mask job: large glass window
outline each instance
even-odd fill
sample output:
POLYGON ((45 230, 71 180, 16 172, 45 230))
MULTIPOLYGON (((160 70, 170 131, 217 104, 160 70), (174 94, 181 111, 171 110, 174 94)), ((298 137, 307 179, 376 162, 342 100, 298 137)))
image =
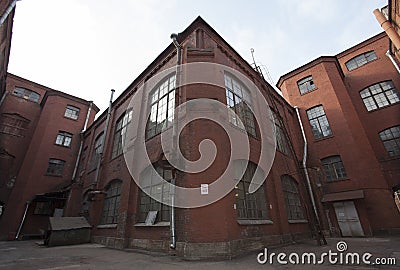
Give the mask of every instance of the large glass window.
POLYGON ((123 153, 123 145, 125 142, 126 135, 127 129, 128 124, 131 122, 132 116, 132 110, 130 110, 126 113, 117 121, 115 131, 113 146, 112 157, 113 158, 123 153))
POLYGON ((390 157, 400 156, 400 126, 396 126, 389 128, 379 133, 379 135, 390 157))
POLYGON ((321 161, 325 174, 327 181, 332 181, 342 179, 347 177, 347 175, 342 161, 340 157, 341 156, 332 156, 322 159, 321 161))
POLYGON ((254 116, 251 110, 252 106, 251 97, 249 92, 245 86, 238 80, 234 77, 226 73, 225 74, 225 78, 226 96, 227 106, 232 110, 229 110, 229 121, 236 126, 239 126, 239 119, 237 119, 236 115, 239 117, 248 133, 256 137, 256 130, 255 125, 254 116))
POLYGON ((305 219, 303 209, 301 202, 299 190, 297 181, 290 176, 289 175, 285 175, 281 177, 282 183, 282 188, 285 201, 286 210, 287 214, 288 220, 301 220, 305 219))
POLYGON ((269 217, 266 195, 265 190, 265 184, 262 185, 258 190, 253 193, 249 194, 249 187, 257 167, 254 163, 249 162, 245 172, 243 176, 240 181, 235 188, 236 191, 237 201, 238 219, 248 219, 259 220, 268 219, 269 217))
POLYGON ((370 86, 364 89, 360 92, 361 97, 368 111, 374 110, 380 108, 387 106, 391 104, 397 103, 400 101, 398 92, 394 86, 392 81, 385 81, 370 86))
POLYGON ((95 144, 92 152, 91 159, 91 169, 97 168, 96 167, 98 162, 103 151, 103 139, 104 133, 103 131, 100 135, 99 134, 95 140, 95 144))
POLYGON ((13 96, 14 95, 21 98, 32 101, 38 103, 40 98, 40 95, 37 93, 33 91, 26 89, 18 87, 16 87, 13 92, 13 96))
POLYGON ((175 88, 176 78, 175 73, 167 78, 161 83, 151 92, 150 97, 150 116, 147 124, 146 131, 146 138, 152 137, 162 132, 162 130, 171 126, 172 126, 174 114, 175 104, 175 88))
POLYGON ((158 166, 154 166, 155 171, 150 169, 152 167, 147 168, 141 175, 140 184, 141 182, 141 188, 151 195, 151 197, 141 190, 140 194, 139 217, 138 222, 145 222, 149 211, 157 211, 156 221, 154 222, 169 221, 170 206, 162 203, 160 201, 170 201, 170 190, 168 184, 164 182, 158 182, 156 178, 157 174, 167 181, 170 182, 172 178, 172 174, 171 170, 165 170, 158 166), (152 198, 160 199, 158 201, 152 198))
POLYGON ((288 155, 290 151, 289 152, 289 147, 286 135, 285 135, 283 123, 281 118, 278 114, 273 111, 271 111, 274 117, 275 129, 276 147, 278 151, 282 152, 283 154, 288 155))
POLYGON ((64 115, 65 117, 70 118, 76 120, 77 120, 79 115, 80 109, 76 107, 69 105, 67 105, 64 115))
POLYGON ((349 71, 353 70, 366 64, 369 62, 377 59, 377 57, 374 51, 369 51, 371 52, 364 53, 357 56, 351 59, 345 63, 346 66, 349 71))
POLYGON ((313 81, 313 80, 312 76, 307 76, 309 77, 304 78, 297 82, 299 90, 302 95, 315 89, 316 87, 313 81))
POLYGON ((54 159, 49 159, 48 167, 46 171, 46 175, 55 176, 62 176, 63 172, 64 164, 65 166, 65 162, 64 160, 54 159))
POLYGON ((56 139, 56 144, 61 146, 70 147, 70 146, 72 139, 72 134, 71 134, 67 132, 59 131, 59 132, 56 139))
POLYGON ((307 109, 307 114, 312 130, 315 139, 318 139, 330 136, 332 133, 329 123, 322 105, 320 105, 315 107, 308 110, 307 109))
POLYGON ((118 213, 120 204, 121 186, 122 185, 121 181, 117 180, 116 180, 109 184, 109 185, 106 190, 106 195, 104 199, 102 214, 101 220, 100 224, 113 224, 118 223, 118 213))

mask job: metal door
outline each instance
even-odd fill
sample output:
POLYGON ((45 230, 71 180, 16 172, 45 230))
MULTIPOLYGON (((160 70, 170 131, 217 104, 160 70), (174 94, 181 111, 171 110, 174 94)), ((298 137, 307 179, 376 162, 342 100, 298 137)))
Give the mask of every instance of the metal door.
POLYGON ((341 202, 335 202, 333 205, 335 209, 336 216, 343 236, 365 236, 359 220, 358 214, 353 201, 343 201, 341 202))

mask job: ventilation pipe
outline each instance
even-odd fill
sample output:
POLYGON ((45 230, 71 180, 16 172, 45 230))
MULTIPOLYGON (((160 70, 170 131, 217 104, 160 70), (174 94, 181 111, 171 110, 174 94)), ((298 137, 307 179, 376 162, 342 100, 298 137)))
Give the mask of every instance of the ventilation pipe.
POLYGON ((113 97, 115 90, 113 89, 111 89, 111 95, 109 103, 108 111, 107 112, 107 116, 102 138, 102 148, 97 162, 95 178, 94 183, 96 189, 97 189, 99 173, 101 161, 104 151, 105 147, 105 143, 107 134, 110 117, 111 113, 113 97))
MULTIPOLYGON (((176 239, 175 216, 175 206, 174 208, 175 200, 175 192, 176 176, 176 172, 173 172, 173 176, 171 180, 171 184, 172 188, 171 193, 171 201, 170 222, 171 238, 170 249, 176 249, 176 239)), ((181 98, 180 87, 179 88, 180 82, 180 71, 182 59, 181 53, 182 51, 182 47, 177 40, 178 35, 174 33, 170 36, 176 49, 177 53, 177 61, 176 84, 176 90, 178 98, 177 103, 179 106, 181 98)), ((174 113, 173 137, 173 147, 174 151, 177 151, 177 144, 176 146, 177 138, 178 118, 177 113, 174 113)), ((176 158, 178 155, 174 154, 173 158, 176 158)))
POLYGON ((314 197, 313 189, 312 188, 310 179, 307 168, 307 140, 305 134, 304 128, 302 123, 298 107, 297 106, 293 107, 295 108, 299 124, 301 129, 303 141, 304 141, 304 148, 303 153, 302 166, 306 180, 307 187, 309 191, 309 194, 313 209, 314 214, 316 219, 316 224, 317 236, 318 244, 321 245, 321 242, 326 245, 327 243, 325 238, 321 230, 321 223, 318 212, 314 197))
POLYGON ((383 29, 386 33, 389 38, 397 49, 398 51, 400 48, 400 37, 399 35, 396 31, 393 26, 387 18, 383 15, 379 9, 375 9, 373 12, 377 20, 383 29))
POLYGON ((10 4, 8 8, 6 9, 5 13, 1 16, 0 21, 0 26, 2 25, 16 5, 16 2, 20 0, 13 0, 10 4))

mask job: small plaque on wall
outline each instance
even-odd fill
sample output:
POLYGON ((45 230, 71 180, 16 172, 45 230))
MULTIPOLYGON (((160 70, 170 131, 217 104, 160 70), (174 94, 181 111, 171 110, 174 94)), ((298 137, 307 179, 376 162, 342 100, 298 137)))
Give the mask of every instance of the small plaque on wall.
POLYGON ((147 216, 146 219, 145 224, 148 225, 154 225, 154 223, 156 219, 158 211, 149 211, 147 216))

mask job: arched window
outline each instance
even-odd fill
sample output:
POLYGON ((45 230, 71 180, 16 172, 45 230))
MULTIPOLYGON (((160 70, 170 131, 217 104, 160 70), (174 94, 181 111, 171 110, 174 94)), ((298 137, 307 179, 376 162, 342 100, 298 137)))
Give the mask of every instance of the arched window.
POLYGON ((175 87, 176 77, 174 73, 162 81, 151 93, 149 97, 149 102, 150 116, 147 123, 146 130, 146 138, 152 137, 162 132, 166 128, 172 125, 173 121, 175 105, 175 87))
POLYGON ((366 64, 369 62, 370 62, 377 59, 377 57, 374 51, 370 51, 359 55, 351 59, 345 63, 346 66, 349 71, 353 70, 366 64))
POLYGON ((156 198, 161 201, 169 201, 170 197, 170 192, 169 187, 166 182, 159 183, 156 178, 157 174, 165 180, 169 182, 172 178, 172 174, 171 170, 166 170, 156 165, 153 165, 155 171, 149 167, 140 175, 141 188, 151 195, 151 197, 142 190, 140 192, 139 219, 138 217, 138 222, 145 222, 149 211, 157 211, 155 222, 169 221, 170 206, 162 203, 152 198, 156 198))
POLYGON ((299 192, 298 185, 297 181, 295 179, 288 175, 284 175, 281 177, 282 183, 282 188, 284 197, 288 220, 301 220, 305 219, 302 205, 299 192))
POLYGON ((106 189, 106 193, 107 193, 104 199, 102 215, 100 224, 113 224, 118 223, 118 214, 120 203, 121 188, 122 182, 119 180, 114 180, 108 185, 106 189))
POLYGON ((112 158, 113 158, 123 153, 123 144, 125 141, 127 129, 128 124, 131 122, 132 116, 132 110, 129 110, 129 111, 119 118, 116 124, 113 146, 112 154, 112 158))
POLYGON ((13 92, 13 96, 14 95, 21 98, 32 101, 36 103, 38 103, 40 98, 40 94, 39 94, 35 92, 24 88, 18 87, 16 87, 13 92))
MULTIPOLYGON (((237 201, 238 219, 267 220, 269 217, 266 194, 265 191, 265 184, 261 185, 254 193, 249 193, 249 187, 252 179, 256 171, 257 165, 251 162, 248 162, 247 167, 240 181, 235 188, 236 192, 237 201)), ((235 179, 240 178, 240 170, 235 172, 235 179)))
POLYGON ((256 130, 255 125, 254 116, 251 110, 252 106, 251 98, 249 90, 237 79, 233 76, 229 74, 225 73, 226 101, 227 106, 232 110, 229 114, 229 121, 236 126, 239 126, 239 120, 235 117, 238 115, 248 133, 256 137, 256 130))
POLYGON ((386 129, 379 133, 379 135, 386 150, 391 157, 400 156, 400 126, 396 126, 386 129))
POLYGON ((92 151, 91 160, 91 169, 97 168, 96 167, 98 162, 101 155, 103 151, 103 140, 104 132, 100 133, 95 140, 95 143, 92 151))
POLYGON ((365 105, 367 110, 369 111, 388 106, 389 105, 397 103, 400 101, 398 92, 394 86, 392 81, 385 81, 370 86, 360 91, 360 95, 365 105))

